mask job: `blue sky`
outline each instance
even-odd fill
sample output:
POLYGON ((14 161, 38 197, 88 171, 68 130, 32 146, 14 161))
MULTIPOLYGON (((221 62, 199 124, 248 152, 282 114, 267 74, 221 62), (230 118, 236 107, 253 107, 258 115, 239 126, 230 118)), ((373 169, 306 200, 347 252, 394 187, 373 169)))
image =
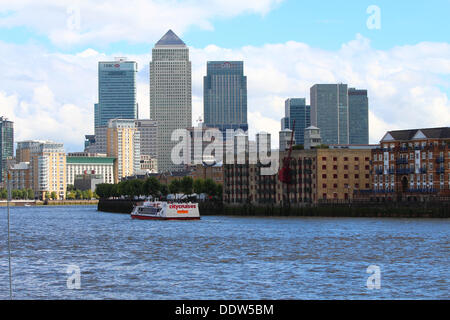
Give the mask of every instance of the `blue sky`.
MULTIPOLYGON (((269 43, 277 43, 291 41, 304 42, 311 46, 330 50, 337 49, 344 43, 353 39, 356 33, 371 38, 373 47, 379 49, 387 49, 398 45, 415 44, 422 41, 441 42, 448 42, 450 38, 448 15, 450 11, 450 0, 409 1, 405 0, 386 1, 356 0, 337 1, 333 0, 313 1, 286 0, 274 5, 272 10, 265 14, 245 11, 233 17, 220 17, 211 21, 213 29, 207 30, 196 25, 188 26, 184 32, 178 31, 188 45, 199 48, 212 44, 228 48, 237 48, 248 45, 260 46, 269 43), (371 5, 377 5, 381 10, 381 30, 370 30, 365 26, 369 15, 365 10, 371 5)), ((57 47, 44 34, 28 26, 0 27, 0 40, 12 43, 38 43, 52 50, 70 53, 77 52, 85 48, 87 44, 79 45, 75 44, 68 47, 57 47)), ((111 41, 105 44, 90 43, 89 47, 107 53, 126 52, 130 54, 141 54, 149 51, 156 40, 155 36, 149 36, 148 41, 111 41)), ((0 18, 14 15, 15 11, 10 10, 0 13, 0 18)), ((84 15, 81 11, 81 22, 84 15)))
POLYGON ((319 1, 271 0, 129 0, 126 4, 120 0, 75 1, 71 0, 0 0, 0 62, 3 66, 0 81, 0 113, 16 122, 16 141, 27 139, 50 139, 64 142, 68 151, 80 151, 83 147, 84 135, 93 133, 93 106, 97 99, 97 62, 119 56, 126 56, 138 62, 138 97, 140 117, 149 117, 148 65, 153 45, 169 29, 173 29, 191 48, 193 96, 193 120, 203 115, 202 82, 208 60, 243 60, 248 82, 248 100, 250 136, 261 130, 271 132, 273 146, 278 144, 277 137, 285 99, 295 97, 309 98, 309 89, 313 84, 344 82, 353 87, 369 89, 370 143, 377 143, 387 130, 450 125, 450 30, 448 19, 450 0, 407 1, 325 0, 319 1), (367 7, 377 5, 381 14, 381 29, 369 30, 367 7))

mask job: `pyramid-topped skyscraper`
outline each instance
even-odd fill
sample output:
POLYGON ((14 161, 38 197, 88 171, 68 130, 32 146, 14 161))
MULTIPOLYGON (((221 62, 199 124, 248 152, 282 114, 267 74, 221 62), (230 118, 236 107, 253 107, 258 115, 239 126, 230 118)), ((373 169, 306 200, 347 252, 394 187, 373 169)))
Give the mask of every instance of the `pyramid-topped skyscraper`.
POLYGON ((158 171, 163 172, 176 170, 184 168, 182 166, 173 164, 171 157, 172 148, 178 143, 171 141, 172 132, 177 129, 185 129, 192 126, 192 97, 191 64, 189 60, 189 50, 185 43, 170 29, 155 45, 152 51, 152 60, 150 63, 150 115, 151 119, 156 120, 158 125, 157 133, 158 151, 157 159, 158 161, 158 171))
POLYGON ((162 46, 182 46, 186 47, 185 43, 171 30, 170 30, 156 43, 155 47, 162 46))

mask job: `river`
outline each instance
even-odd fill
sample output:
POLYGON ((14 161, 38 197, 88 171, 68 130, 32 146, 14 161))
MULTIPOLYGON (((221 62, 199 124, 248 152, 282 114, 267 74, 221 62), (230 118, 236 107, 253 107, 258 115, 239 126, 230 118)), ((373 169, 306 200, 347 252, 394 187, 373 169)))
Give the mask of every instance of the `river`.
MULTIPOLYGON (((148 221, 132 220, 129 215, 98 212, 94 206, 66 206, 56 207, 11 207, 11 241, 14 299, 449 299, 450 251, 450 219, 444 219, 290 218, 261 218, 208 216, 199 221, 148 221), (379 270, 378 287, 371 290, 367 287, 367 278, 378 274, 367 273, 368 266, 379 270)), ((1 232, 0 237, 0 299, 9 298, 6 208, 0 207, 1 232)))

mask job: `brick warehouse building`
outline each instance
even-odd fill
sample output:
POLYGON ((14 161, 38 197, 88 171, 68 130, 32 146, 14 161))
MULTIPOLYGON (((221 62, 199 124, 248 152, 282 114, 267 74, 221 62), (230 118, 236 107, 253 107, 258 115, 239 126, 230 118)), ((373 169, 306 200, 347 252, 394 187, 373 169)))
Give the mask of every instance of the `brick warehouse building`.
MULTIPOLYGON (((224 164, 224 203, 280 204, 288 201, 292 204, 317 203, 324 200, 351 200, 354 193, 359 191, 368 192, 371 188, 370 169, 371 149, 313 149, 311 150, 294 150, 292 154, 291 169, 292 183, 289 187, 289 192, 286 184, 281 183, 278 178, 278 174, 267 176, 261 176, 261 165, 248 163, 244 164, 224 164)), ((280 152, 280 163, 283 163, 282 159, 287 156, 287 152, 280 152)))
POLYGON ((372 151, 373 168, 372 177, 373 194, 376 198, 399 199, 421 199, 432 195, 450 197, 450 127, 438 128, 388 131, 380 142, 380 147, 372 151))

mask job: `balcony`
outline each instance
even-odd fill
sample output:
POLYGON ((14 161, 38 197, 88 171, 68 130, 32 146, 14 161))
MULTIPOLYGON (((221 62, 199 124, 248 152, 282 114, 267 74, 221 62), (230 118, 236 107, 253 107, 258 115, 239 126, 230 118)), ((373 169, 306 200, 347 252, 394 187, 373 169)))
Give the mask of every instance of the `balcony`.
POLYGON ((441 168, 437 168, 436 171, 437 174, 444 174, 445 172, 445 167, 439 167, 441 168))
POLYGON ((409 163, 407 159, 403 158, 399 158, 401 159, 397 159, 396 162, 397 165, 402 164, 407 164, 409 163))
POLYGON ((414 170, 413 169, 405 168, 403 169, 398 169, 396 170, 396 174, 402 175, 403 174, 407 174, 414 173, 414 170))

